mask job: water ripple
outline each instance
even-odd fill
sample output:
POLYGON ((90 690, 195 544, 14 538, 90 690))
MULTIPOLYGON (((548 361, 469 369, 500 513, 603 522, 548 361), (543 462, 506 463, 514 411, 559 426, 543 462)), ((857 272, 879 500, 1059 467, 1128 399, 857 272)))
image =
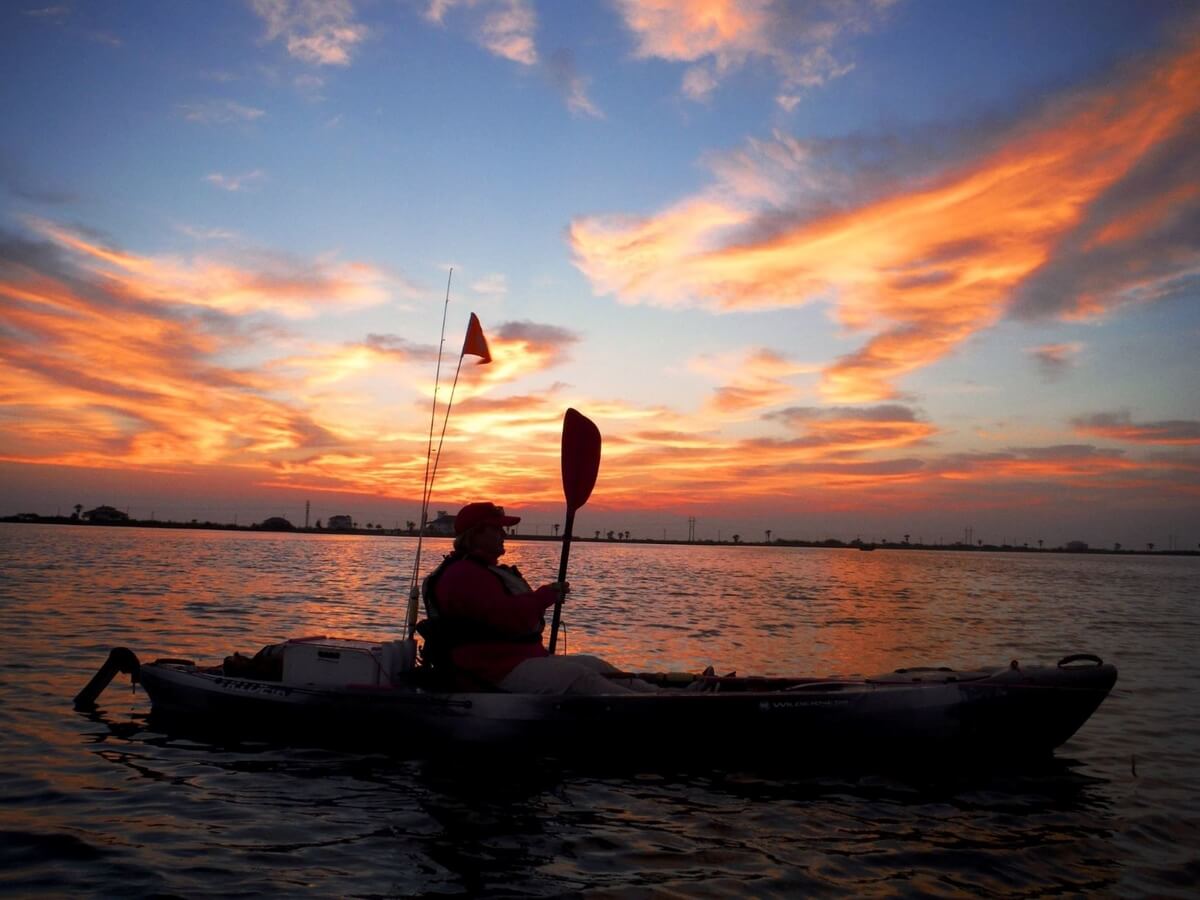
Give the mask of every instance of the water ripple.
MULTIPOLYGON (((68 703, 114 645, 129 645, 145 658, 181 656, 208 661, 298 634, 389 635, 399 630, 415 542, 404 539, 0 525, 0 702, 4 768, 0 775, 0 860, 7 890, 20 894, 378 896, 619 894, 623 896, 1000 895, 1072 894, 1190 896, 1200 873, 1200 676, 1192 663, 1199 636, 1197 560, 1046 555, 834 551, 579 544, 572 553, 572 594, 563 610, 572 652, 595 652, 630 668, 738 671, 768 674, 879 672, 902 666, 1052 661, 1067 652, 1095 651, 1122 667, 1117 690, 1081 732, 1045 768, 988 774, 856 772, 788 773, 697 770, 596 772, 557 767, 448 763, 251 744, 217 744, 158 733, 148 725, 146 695, 115 683, 92 714, 73 713, 68 703)), ((510 555, 535 582, 554 578, 558 548, 546 543, 514 543, 510 555)), ((424 550, 435 562, 447 547, 434 540, 424 550)))

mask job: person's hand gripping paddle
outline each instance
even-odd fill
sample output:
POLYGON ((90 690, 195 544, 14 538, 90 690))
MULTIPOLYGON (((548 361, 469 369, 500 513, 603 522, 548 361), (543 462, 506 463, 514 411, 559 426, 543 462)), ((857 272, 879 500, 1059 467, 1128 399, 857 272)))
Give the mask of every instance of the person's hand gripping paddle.
MULTIPOLYGON (((594 487, 598 472, 601 454, 601 435, 595 424, 572 407, 566 411, 563 424, 561 459, 563 489, 567 505, 567 510, 558 577, 558 583, 565 583, 575 512, 586 503, 594 487)), ((555 604, 548 647, 549 654, 554 654, 561 616, 563 597, 560 593, 555 604)))

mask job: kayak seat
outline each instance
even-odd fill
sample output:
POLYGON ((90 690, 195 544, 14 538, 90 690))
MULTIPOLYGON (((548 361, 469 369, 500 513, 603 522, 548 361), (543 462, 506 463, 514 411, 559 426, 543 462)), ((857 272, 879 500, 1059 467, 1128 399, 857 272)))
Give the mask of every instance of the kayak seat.
POLYGON ((457 645, 451 638, 451 623, 439 618, 426 618, 417 623, 416 630, 423 640, 419 652, 419 662, 429 689, 462 692, 501 692, 499 688, 454 664, 450 655, 457 645))

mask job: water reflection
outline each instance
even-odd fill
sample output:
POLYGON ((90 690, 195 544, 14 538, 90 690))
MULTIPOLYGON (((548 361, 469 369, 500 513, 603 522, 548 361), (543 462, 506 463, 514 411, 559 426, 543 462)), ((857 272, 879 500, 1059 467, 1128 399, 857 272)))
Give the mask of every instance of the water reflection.
POLYGON ((1120 824, 1112 816, 1109 784, 1068 759, 1006 772, 824 772, 810 776, 690 768, 604 771, 490 759, 414 762, 378 754, 348 754, 256 744, 231 747, 116 728, 99 758, 141 781, 123 791, 129 820, 150 828, 165 797, 186 790, 194 806, 221 811, 223 822, 202 835, 177 833, 172 840, 198 842, 205 852, 241 866, 258 854, 323 854, 336 847, 341 867, 360 871, 355 883, 390 892, 441 890, 471 894, 502 892, 550 894, 587 888, 665 890, 735 896, 764 893, 894 890, 899 887, 939 896, 959 892, 1008 893, 1022 883, 1064 892, 1112 889, 1121 872, 1109 845, 1120 824))

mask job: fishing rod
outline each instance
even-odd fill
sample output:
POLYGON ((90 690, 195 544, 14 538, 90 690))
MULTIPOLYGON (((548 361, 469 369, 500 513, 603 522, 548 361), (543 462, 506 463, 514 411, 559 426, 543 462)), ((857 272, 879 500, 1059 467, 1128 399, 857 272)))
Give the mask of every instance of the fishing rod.
MULTIPOLYGON (((434 403, 426 462, 426 481, 423 493, 421 520, 421 532, 419 536, 408 603, 406 640, 412 641, 416 628, 419 604, 419 593, 420 563, 423 535, 428 519, 428 509, 436 476, 457 384, 459 378, 464 357, 468 354, 480 357, 480 363, 489 363, 491 359, 487 342, 476 314, 471 313, 466 334, 458 360, 436 452, 432 450, 432 440, 436 411, 437 393, 443 347, 446 315, 444 310, 441 343, 439 347, 437 374, 435 378, 434 403), (429 470, 429 459, 433 457, 433 469, 429 470)), ((450 282, 448 278, 446 304, 448 308, 450 282)))
MULTIPOLYGON (((448 275, 435 376, 430 426, 422 494, 422 502, 417 547, 414 562, 406 620, 407 625, 406 638, 412 641, 415 628, 419 596, 419 576, 423 537, 427 522, 429 500, 431 495, 430 460, 432 453, 432 440, 436 417, 437 396, 440 379, 440 370, 443 352, 453 267, 451 267, 448 275)), ((439 442, 439 454, 442 447, 439 442)))

